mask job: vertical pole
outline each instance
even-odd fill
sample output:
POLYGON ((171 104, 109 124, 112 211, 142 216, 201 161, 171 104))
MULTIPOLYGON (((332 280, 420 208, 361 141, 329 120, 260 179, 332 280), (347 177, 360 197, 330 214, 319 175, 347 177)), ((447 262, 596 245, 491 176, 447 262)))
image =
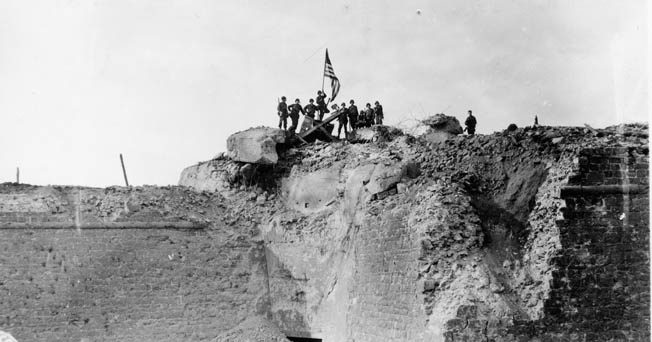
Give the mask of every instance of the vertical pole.
POLYGON ((20 178, 19 167, 17 167, 16 170, 16 183, 19 184, 20 182, 20 178))
POLYGON ((324 67, 322 81, 322 92, 324 92, 324 84, 325 80, 326 64, 326 60, 324 63, 324 67))
POLYGON ((120 159, 122 167, 124 177, 126 186, 129 187, 129 185, 125 168, 122 154, 120 154, 120 159))

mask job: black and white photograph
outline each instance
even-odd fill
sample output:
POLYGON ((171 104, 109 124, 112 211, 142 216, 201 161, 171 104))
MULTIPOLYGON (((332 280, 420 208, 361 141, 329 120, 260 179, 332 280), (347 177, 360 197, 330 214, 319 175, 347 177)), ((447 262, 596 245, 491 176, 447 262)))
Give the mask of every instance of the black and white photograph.
POLYGON ((0 342, 650 342, 651 336, 649 142, 652 11, 649 0, 575 0, 0 0, 0 342))

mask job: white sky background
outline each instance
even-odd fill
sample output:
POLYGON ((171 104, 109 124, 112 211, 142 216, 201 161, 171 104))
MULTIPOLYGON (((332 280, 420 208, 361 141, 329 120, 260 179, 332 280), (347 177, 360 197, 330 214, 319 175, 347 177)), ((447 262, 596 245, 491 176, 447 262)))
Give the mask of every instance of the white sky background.
POLYGON ((21 169, 21 182, 36 184, 73 184, 99 186, 123 184, 118 154, 123 153, 131 184, 175 184, 183 168, 223 151, 228 134, 256 125, 277 126, 276 97, 301 98, 303 105, 321 87, 324 50, 328 46, 334 69, 343 85, 337 103, 354 98, 359 106, 378 100, 384 105, 387 124, 403 124, 442 111, 463 121, 467 108, 475 111, 480 134, 505 129, 509 123, 529 126, 537 113, 541 124, 605 127, 619 122, 648 121, 648 9, 644 0, 470 1, 304 1, 179 1, 2 0, 0 10, 0 181, 15 181, 16 165, 21 169))

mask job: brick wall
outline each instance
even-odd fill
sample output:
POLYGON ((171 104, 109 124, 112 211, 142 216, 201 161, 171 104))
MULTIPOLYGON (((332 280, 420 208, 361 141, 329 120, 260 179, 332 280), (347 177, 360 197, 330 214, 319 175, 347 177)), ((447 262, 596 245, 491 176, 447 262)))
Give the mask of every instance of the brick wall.
POLYGON ((579 338, 591 341, 622 340, 649 341, 650 270, 649 249, 649 209, 648 148, 615 147, 582 151, 579 160, 579 173, 570 179, 569 186, 562 190, 562 197, 567 202, 563 220, 557 223, 560 229, 562 247, 560 255, 555 260, 558 270, 554 273, 551 295, 545 306, 546 324, 554 327, 561 334, 575 333, 579 338))
POLYGON ((544 305, 544 318, 536 321, 517 321, 510 327, 483 317, 465 307, 458 311, 458 318, 448 322, 447 327, 446 341, 471 341, 492 339, 498 341, 650 341, 650 318, 649 200, 648 147, 612 147, 581 150, 578 160, 577 173, 570 178, 567 186, 561 189, 561 197, 566 203, 563 218, 556 223, 560 232, 561 250, 553 260, 555 268, 549 296, 544 305))
POLYGON ((423 311, 423 299, 418 290, 418 259, 421 253, 419 238, 414 230, 406 225, 407 212, 390 211, 377 216, 376 219, 365 222, 360 226, 355 239, 355 272, 351 288, 353 301, 349 315, 349 324, 352 341, 406 341, 417 340, 416 336, 423 332, 426 317, 423 311))
POLYGON ((117 194, 98 189, 84 189, 81 198, 77 189, 32 188, 21 190, 19 194, 5 192, 0 214, 0 329, 9 332, 21 341, 208 341, 253 313, 267 312, 266 269, 262 242, 247 238, 218 224, 191 230, 192 222, 180 217, 179 213, 167 214, 166 203, 180 198, 178 191, 161 189, 152 197, 140 198, 132 191, 117 194), (120 211, 105 219, 95 210, 118 198, 116 206, 120 211), (166 228, 143 229, 137 225, 153 221, 161 222, 166 228), (154 202, 153 197, 166 199, 162 202, 154 202), (117 222, 116 227, 131 227, 124 229, 110 228, 117 222), (92 223, 96 225, 92 229, 83 229, 92 223), (132 206, 127 215, 124 208, 132 206), (76 222, 82 229, 74 229, 76 222), (27 224, 16 227, 14 223, 27 224), (103 221, 109 228, 102 228, 103 221))

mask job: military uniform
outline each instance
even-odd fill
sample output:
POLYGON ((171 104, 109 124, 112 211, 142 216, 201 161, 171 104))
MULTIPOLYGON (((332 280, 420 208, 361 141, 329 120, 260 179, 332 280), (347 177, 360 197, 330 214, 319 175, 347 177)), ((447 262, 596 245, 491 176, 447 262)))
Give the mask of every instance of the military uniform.
POLYGON ((318 116, 319 114, 319 120, 322 120, 325 113, 329 113, 327 106, 325 101, 326 95, 322 93, 321 95, 317 95, 316 99, 317 107, 318 112, 319 110, 318 116))
POLYGON ((378 104, 374 107, 375 120, 376 124, 381 125, 383 124, 384 114, 382 105, 378 104))
POLYGON ((475 129, 477 122, 475 117, 471 114, 470 114, 465 121, 465 124, 468 135, 472 135, 475 133, 475 129))
POLYGON ((365 121, 366 127, 371 127, 374 123, 374 113, 373 109, 369 107, 364 110, 365 121))
POLYGON ((352 129, 356 129, 358 126, 358 117, 359 115, 357 107, 353 104, 349 106, 348 111, 348 118, 350 122, 352 129))
POLYGON ((318 107, 311 103, 309 103, 304 107, 305 115, 309 117, 314 119, 315 117, 315 113, 318 107))
POLYGON ((288 108, 286 103, 284 102, 279 102, 277 108, 277 113, 279 117, 279 129, 284 128, 282 129, 287 130, 287 126, 288 108))
POLYGON ((294 133, 295 132, 297 127, 298 127, 299 114, 301 113, 305 114, 305 112, 301 105, 297 103, 293 104, 288 107, 289 111, 289 115, 292 122, 292 126, 288 129, 294 133))
POLYGON ((347 127, 348 123, 347 113, 347 109, 343 107, 344 108, 340 109, 341 112, 338 117, 338 121, 339 125, 338 130, 338 134, 337 136, 339 140, 340 136, 342 128, 344 128, 345 136, 345 140, 348 136, 348 131, 347 127))

